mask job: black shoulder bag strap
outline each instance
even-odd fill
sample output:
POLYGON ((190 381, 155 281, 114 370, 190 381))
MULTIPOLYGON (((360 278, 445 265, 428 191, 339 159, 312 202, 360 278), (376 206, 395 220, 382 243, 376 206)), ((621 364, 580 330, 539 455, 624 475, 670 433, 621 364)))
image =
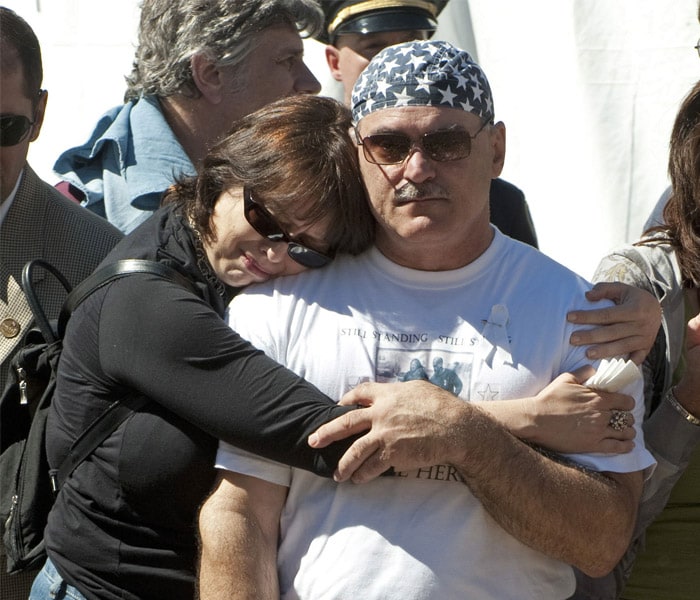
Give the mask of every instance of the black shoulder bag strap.
MULTIPOLYGON (((179 284, 196 294, 196 288, 193 282, 175 269, 159 262, 139 259, 126 259, 105 266, 88 277, 72 290, 63 306, 59 316, 58 335, 62 340, 67 322, 74 310, 92 293, 110 282, 130 274, 139 273, 154 274, 179 284)), ((53 491, 56 493, 78 465, 82 463, 129 415, 138 410, 150 400, 144 396, 126 406, 121 400, 114 401, 86 430, 74 443, 59 469, 50 472, 53 491)))

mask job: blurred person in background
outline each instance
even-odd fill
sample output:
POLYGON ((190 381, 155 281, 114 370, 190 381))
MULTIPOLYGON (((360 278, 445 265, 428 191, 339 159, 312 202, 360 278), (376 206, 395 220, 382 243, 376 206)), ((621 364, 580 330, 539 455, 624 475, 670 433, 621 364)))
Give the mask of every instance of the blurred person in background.
POLYGON ((64 152, 55 163, 54 171, 62 181, 58 186, 61 191, 108 220, 125 233, 131 231, 158 207, 163 193, 180 175, 194 175, 207 150, 228 131, 234 121, 277 99, 290 95, 320 92, 320 84, 304 63, 301 31, 313 34, 322 27, 323 15, 315 0, 214 0, 204 3, 198 0, 144 0, 141 9, 138 42, 131 73, 128 77, 124 104, 113 108, 101 117, 87 142, 64 152))

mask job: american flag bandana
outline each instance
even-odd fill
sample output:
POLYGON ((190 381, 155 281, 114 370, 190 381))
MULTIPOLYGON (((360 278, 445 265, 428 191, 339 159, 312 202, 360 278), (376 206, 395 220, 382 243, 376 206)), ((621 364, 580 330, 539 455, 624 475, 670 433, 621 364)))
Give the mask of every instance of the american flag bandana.
POLYGON ((482 121, 492 121, 494 117, 493 101, 490 86, 484 73, 467 52, 443 41, 424 40, 399 44, 385 48, 373 58, 358 79, 353 89, 351 100, 353 123, 357 124, 364 116, 381 109, 415 105, 445 107, 465 110, 479 116, 482 121))

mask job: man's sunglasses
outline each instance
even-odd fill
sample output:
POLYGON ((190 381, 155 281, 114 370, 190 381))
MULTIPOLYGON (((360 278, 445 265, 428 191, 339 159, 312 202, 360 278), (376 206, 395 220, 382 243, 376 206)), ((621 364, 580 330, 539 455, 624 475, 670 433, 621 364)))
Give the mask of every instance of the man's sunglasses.
POLYGON ((35 122, 25 116, 19 115, 4 115, 0 117, 0 147, 8 147, 13 146, 21 142, 26 136, 35 122))
POLYGON ((332 256, 318 252, 291 239, 267 210, 253 199, 252 193, 249 188, 244 188, 244 214, 247 221, 256 232, 265 238, 273 242, 285 241, 288 245, 287 254, 297 263, 308 268, 319 268, 327 265, 333 260, 332 256))
POLYGON ((415 150, 419 149, 432 160, 440 162, 454 161, 466 158, 471 154, 471 143, 490 121, 486 120, 475 134, 471 135, 463 130, 443 130, 424 134, 417 140, 413 140, 406 135, 398 133, 384 133, 374 134, 363 138, 357 129, 355 129, 358 144, 362 146, 365 159, 371 163, 381 165, 390 165, 403 163, 415 150))

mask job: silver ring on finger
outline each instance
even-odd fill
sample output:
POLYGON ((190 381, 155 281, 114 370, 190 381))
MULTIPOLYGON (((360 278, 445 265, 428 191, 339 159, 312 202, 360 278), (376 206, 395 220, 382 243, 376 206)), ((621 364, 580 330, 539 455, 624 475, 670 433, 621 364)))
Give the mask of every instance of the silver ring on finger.
POLYGON ((627 428, 632 426, 632 417, 629 411, 612 410, 610 419, 608 425, 616 431, 621 431, 627 428))

